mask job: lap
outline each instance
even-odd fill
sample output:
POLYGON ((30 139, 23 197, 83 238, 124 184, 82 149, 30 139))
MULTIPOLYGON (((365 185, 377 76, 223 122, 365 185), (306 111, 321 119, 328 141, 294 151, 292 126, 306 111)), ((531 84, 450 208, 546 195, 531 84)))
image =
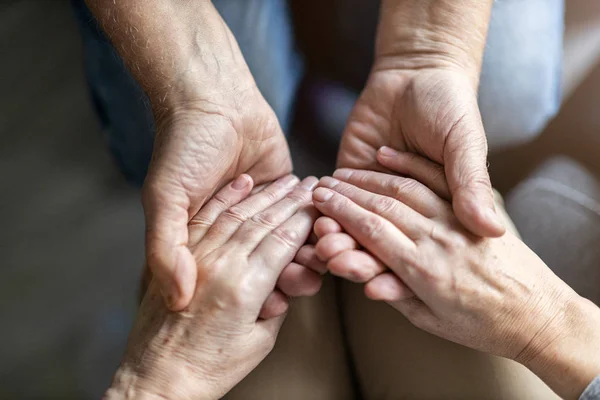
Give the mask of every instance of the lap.
POLYGON ((279 334, 274 350, 253 372, 226 396, 226 400, 281 400, 349 400, 353 398, 353 387, 340 320, 333 278, 325 279, 323 289, 316 297, 294 300, 282 329, 279 334))

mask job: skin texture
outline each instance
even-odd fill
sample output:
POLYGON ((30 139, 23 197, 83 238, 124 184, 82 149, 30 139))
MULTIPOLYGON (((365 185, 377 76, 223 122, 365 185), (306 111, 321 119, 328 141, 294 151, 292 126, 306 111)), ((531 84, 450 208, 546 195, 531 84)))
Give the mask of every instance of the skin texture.
POLYGON ((150 7, 142 0, 115 2, 111 0, 88 0, 88 4, 100 22, 131 71, 147 93, 153 108, 157 130, 153 157, 143 189, 143 201, 146 223, 146 260, 170 308, 178 311, 188 305, 193 295, 197 278, 194 258, 190 250, 187 224, 213 194, 226 183, 242 173, 248 173, 257 184, 272 181, 291 172, 292 166, 288 146, 275 115, 258 90, 233 36, 210 1, 189 1, 157 0, 150 7))
POLYGON ((387 302, 416 326, 430 333, 477 350, 513 359, 527 366, 564 398, 577 398, 593 378, 600 373, 600 338, 600 311, 596 306, 580 297, 554 274, 527 246, 509 232, 498 238, 483 238, 472 235, 457 220, 448 201, 443 198, 447 191, 443 186, 444 175, 432 173, 443 168, 411 154, 391 152, 388 148, 379 152, 378 158, 385 167, 397 173, 433 178, 420 183, 412 178, 360 170, 340 170, 332 177, 323 177, 313 196, 314 205, 324 216, 314 226, 321 236, 316 246, 318 256, 327 263, 329 270, 335 275, 365 284, 365 293, 369 298, 387 302))
POLYGON ((468 0, 387 0, 382 2, 376 47, 375 62, 369 79, 350 117, 343 136, 338 156, 338 167, 374 170, 383 168, 376 161, 376 152, 382 145, 425 156, 444 167, 453 201, 454 210, 459 220, 476 235, 493 237, 503 235, 504 227, 494 211, 492 191, 486 165, 487 145, 477 101, 477 87, 492 1, 468 0))
MULTIPOLYGON (((310 204, 314 177, 293 188, 298 180, 291 176, 284 177, 261 191, 248 197, 253 183, 249 176, 243 175, 235 182, 227 186, 204 207, 189 223, 190 248, 197 266, 198 283, 190 306, 180 312, 169 311, 162 300, 156 280, 152 283, 143 301, 134 327, 130 336, 127 351, 111 387, 106 394, 105 399, 144 398, 218 399, 248 374, 272 349, 288 305, 287 297, 274 288, 285 266, 293 265, 293 260, 308 237, 318 214, 310 204), (272 314, 264 315, 266 303, 271 303, 272 314)), ((317 278, 316 291, 321 282, 317 278)))

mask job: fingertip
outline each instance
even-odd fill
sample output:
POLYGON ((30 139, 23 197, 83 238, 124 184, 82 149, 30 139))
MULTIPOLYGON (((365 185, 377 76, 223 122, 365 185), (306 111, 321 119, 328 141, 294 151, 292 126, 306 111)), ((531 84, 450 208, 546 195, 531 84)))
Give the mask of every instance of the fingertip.
POLYGON ((396 275, 391 272, 387 272, 377 276, 366 284, 365 283, 364 291, 367 298, 377 301, 394 302, 404 300, 414 296, 414 294, 396 275))
POLYGON ((231 183, 231 187, 235 190, 236 190, 240 191, 245 189, 249 191, 252 190, 253 182, 253 180, 251 176, 247 174, 242 174, 231 183))
POLYGON ((286 314, 289 308, 289 298, 280 291, 276 289, 269 295, 264 304, 259 314, 259 318, 266 320, 276 318, 286 314))
POLYGON ((315 253, 319 259, 325 262, 345 251, 356 249, 358 246, 357 241, 346 233, 333 233, 326 236, 319 240, 315 247, 315 253))
POLYGON ((168 308, 173 311, 181 311, 189 306, 195 292, 197 277, 197 269, 195 260, 190 251, 186 248, 181 248, 175 266, 171 276, 160 274, 164 277, 161 280, 160 285, 162 293, 168 308))
POLYGON ((339 223, 333 219, 325 216, 320 216, 317 220, 314 225, 314 232, 317 238, 321 238, 326 235, 329 234, 342 232, 343 230, 339 223))
POLYGON ((321 187, 315 189, 313 193, 313 201, 318 204, 328 202, 326 201, 330 200, 334 193, 331 190, 321 187))
POLYGON ((480 200, 481 196, 468 196, 460 194, 454 198, 453 205, 453 209, 460 222, 470 231, 477 236, 486 237, 501 237, 506 231, 506 227, 495 209, 493 205, 493 201, 486 199, 480 200))

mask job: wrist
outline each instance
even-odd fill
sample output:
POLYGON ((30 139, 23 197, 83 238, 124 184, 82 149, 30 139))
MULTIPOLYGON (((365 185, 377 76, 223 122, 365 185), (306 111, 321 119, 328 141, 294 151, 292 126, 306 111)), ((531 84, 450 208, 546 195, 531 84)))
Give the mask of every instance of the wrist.
MULTIPOLYGON (((178 367, 178 364, 165 362, 165 360, 161 360, 161 366, 153 362, 151 367, 145 365, 141 368, 133 363, 123 362, 113 377, 113 381, 103 397, 104 400, 126 400, 130 399, 141 400, 189 399, 206 400, 214 400, 220 397, 213 395, 209 385, 204 383, 195 372, 192 377, 188 372, 191 368, 178 367)), ((143 364, 148 364, 145 359, 143 364)))
POLYGON ((577 399, 593 379, 600 374, 600 309, 593 303, 573 293, 570 299, 565 302, 564 309, 559 317, 553 319, 534 339, 517 360, 527 367, 545 382, 562 397, 566 399, 577 399))
POLYGON ((382 0, 377 39, 374 69, 385 70, 395 69, 412 70, 431 68, 444 68, 459 69, 470 75, 474 85, 478 83, 491 10, 492 0, 382 0))
POLYGON ((155 0, 150 8, 145 0, 114 1, 110 0, 85 0, 101 24, 131 72, 147 94, 154 111, 173 108, 197 101, 221 102, 233 92, 239 92, 256 86, 235 39, 210 0, 195 1, 155 0))

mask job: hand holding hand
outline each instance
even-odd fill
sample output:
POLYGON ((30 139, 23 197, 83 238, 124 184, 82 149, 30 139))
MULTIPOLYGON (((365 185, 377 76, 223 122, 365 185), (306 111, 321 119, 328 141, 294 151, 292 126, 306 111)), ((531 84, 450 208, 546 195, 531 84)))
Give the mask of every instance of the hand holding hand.
MULTIPOLYGON (((403 314, 416 326, 441 337, 472 348, 524 362, 538 354, 556 332, 555 327, 561 324, 579 298, 569 287, 551 272, 540 259, 510 232, 496 239, 479 238, 466 231, 454 215, 448 202, 417 180, 375 172, 345 169, 337 171, 334 178, 323 178, 313 197, 316 208, 326 216, 338 222, 348 234, 340 232, 323 236, 317 245, 317 254, 328 261, 328 267, 334 274, 364 283, 367 296, 373 299, 386 301, 403 314), (357 242, 366 250, 358 250, 357 242)), ((416 163, 413 155, 400 154, 394 158, 378 157, 385 167, 407 174, 407 168, 420 169, 419 177, 433 176, 433 180, 423 179, 443 195, 443 174, 429 174, 440 168, 422 159, 416 163)), ((317 223, 318 230, 338 231, 328 219, 317 223)))
POLYGON ((128 395, 134 398, 191 398, 218 399, 251 371, 271 351, 288 305, 287 298, 278 291, 273 291, 283 269, 290 264, 310 233, 316 218, 316 210, 310 206, 312 189, 316 183, 316 178, 308 178, 298 186, 296 177, 286 176, 257 193, 248 197, 253 185, 250 176, 242 175, 210 200, 189 223, 189 243, 197 270, 198 282, 191 305, 182 312, 171 312, 165 306, 157 284, 153 282, 141 306, 135 326, 131 334, 126 355, 105 398, 124 398, 128 395), (265 308, 272 311, 267 316, 264 312, 265 308))

